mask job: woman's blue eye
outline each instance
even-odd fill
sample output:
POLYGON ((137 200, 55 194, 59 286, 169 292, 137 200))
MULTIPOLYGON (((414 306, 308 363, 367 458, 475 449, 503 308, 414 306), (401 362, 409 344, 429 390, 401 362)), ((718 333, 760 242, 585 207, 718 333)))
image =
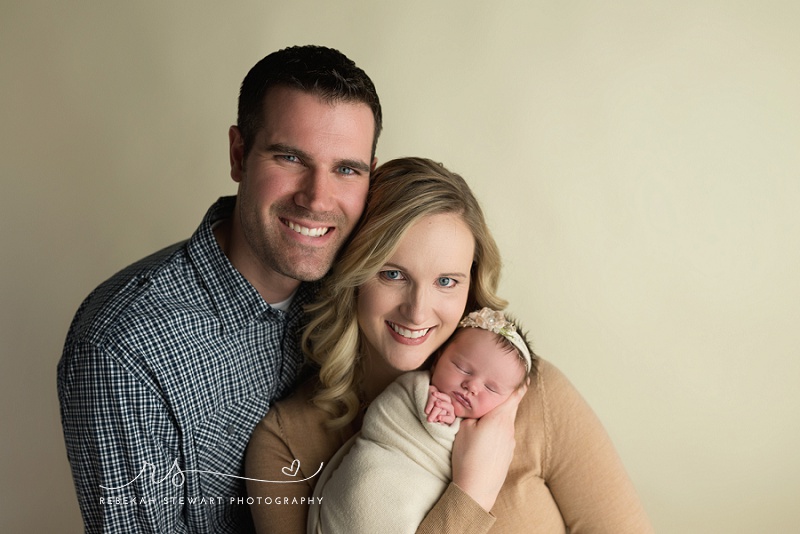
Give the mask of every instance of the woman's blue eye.
POLYGON ((438 278, 437 283, 442 287, 451 287, 455 285, 456 281, 453 279, 449 277, 442 277, 438 278))
POLYGON ((392 280, 396 280, 401 279, 401 272, 398 270, 389 270, 387 271, 383 271, 383 276, 387 279, 392 280))

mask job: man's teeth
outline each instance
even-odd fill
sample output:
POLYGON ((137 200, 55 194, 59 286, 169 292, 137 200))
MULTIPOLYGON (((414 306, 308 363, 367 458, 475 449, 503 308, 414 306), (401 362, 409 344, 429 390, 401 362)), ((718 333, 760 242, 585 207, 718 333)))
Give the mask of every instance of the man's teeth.
POLYGON ((412 330, 406 329, 397 325, 393 323, 389 323, 391 328, 397 333, 402 336, 406 338, 414 339, 419 338, 427 334, 430 328, 419 330, 412 330))
POLYGON ((287 225, 294 231, 303 235, 314 237, 319 237, 324 235, 329 231, 329 227, 310 228, 302 226, 291 221, 287 221, 287 225))

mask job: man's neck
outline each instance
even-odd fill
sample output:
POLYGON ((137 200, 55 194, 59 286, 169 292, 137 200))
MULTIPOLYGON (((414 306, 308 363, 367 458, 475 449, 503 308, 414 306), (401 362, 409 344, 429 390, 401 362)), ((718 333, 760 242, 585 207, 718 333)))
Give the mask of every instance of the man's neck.
POLYGON ((260 262, 252 254, 248 254, 249 248, 242 242, 243 238, 237 239, 238 234, 234 232, 232 219, 228 218, 219 222, 213 229, 215 238, 219 247, 231 263, 242 275, 259 293, 266 302, 272 304, 284 301, 291 297, 300 285, 299 281, 275 272, 270 269, 262 267, 260 262))

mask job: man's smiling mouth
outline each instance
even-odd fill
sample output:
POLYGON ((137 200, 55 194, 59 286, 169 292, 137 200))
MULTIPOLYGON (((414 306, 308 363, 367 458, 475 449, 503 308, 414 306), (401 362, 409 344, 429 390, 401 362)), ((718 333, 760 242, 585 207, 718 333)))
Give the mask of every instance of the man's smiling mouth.
POLYGON ((315 237, 319 237, 323 236, 329 232, 330 227, 326 226, 314 228, 310 228, 288 220, 282 219, 285 225, 297 233, 306 236, 315 237))

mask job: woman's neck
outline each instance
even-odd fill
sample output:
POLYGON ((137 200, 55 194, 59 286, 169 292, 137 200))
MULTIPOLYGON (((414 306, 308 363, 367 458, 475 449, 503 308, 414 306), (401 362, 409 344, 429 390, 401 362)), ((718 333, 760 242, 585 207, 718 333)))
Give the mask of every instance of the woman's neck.
POLYGON ((361 391, 363 396, 362 401, 368 404, 376 397, 392 382, 403 373, 386 365, 382 358, 368 353, 364 358, 361 391))

